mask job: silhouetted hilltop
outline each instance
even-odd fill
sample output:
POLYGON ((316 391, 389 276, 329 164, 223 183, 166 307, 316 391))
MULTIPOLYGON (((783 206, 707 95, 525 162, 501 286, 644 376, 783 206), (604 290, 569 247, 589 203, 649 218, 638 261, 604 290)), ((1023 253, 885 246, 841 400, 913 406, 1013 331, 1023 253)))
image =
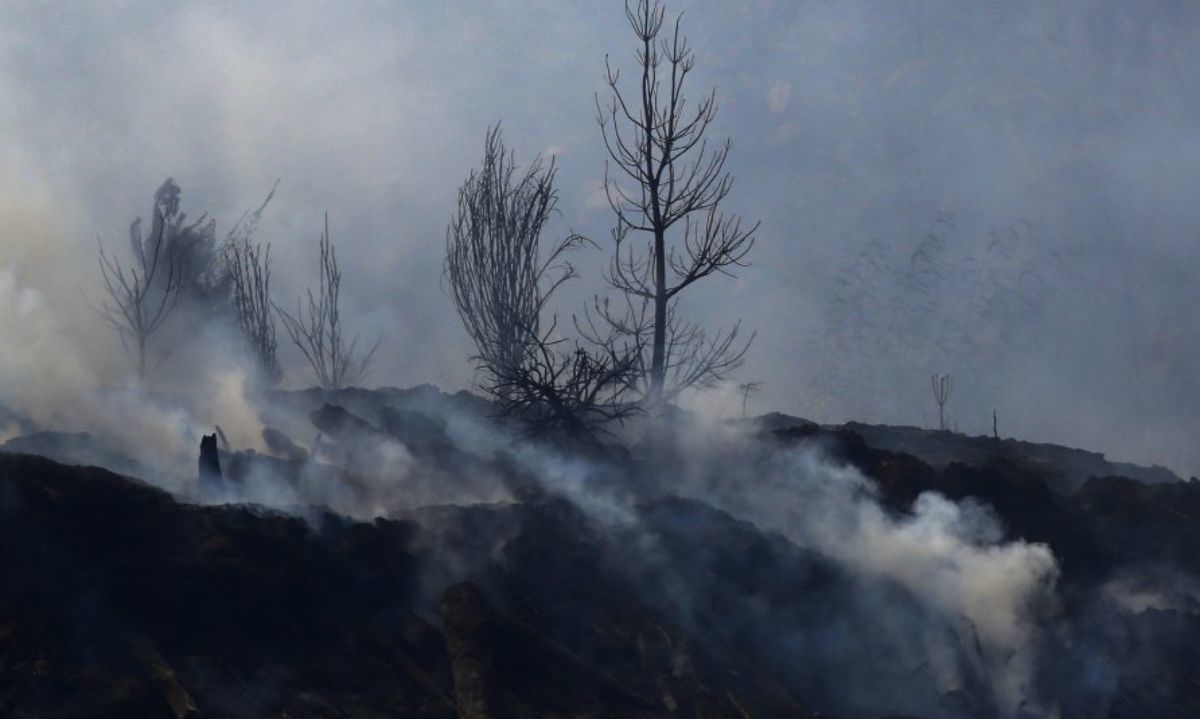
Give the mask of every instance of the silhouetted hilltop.
MULTIPOLYGON (((980 465, 998 459, 1004 459, 1025 464, 1042 474, 1056 492, 1073 493, 1092 477, 1121 476, 1147 483, 1178 482, 1182 479, 1168 468, 1156 465, 1147 467, 1131 463, 1109 461, 1104 454, 1050 443, 1031 442, 1013 438, 973 436, 945 430, 937 430, 908 426, 882 425, 849 422, 842 425, 823 425, 824 429, 831 431, 845 430, 859 435, 870 447, 913 455, 937 468, 943 468, 953 463, 980 465)), ((763 428, 773 430, 815 426, 810 420, 779 413, 771 413, 754 419, 763 428)))
POLYGON ((1178 482, 1181 478, 1163 466, 1144 467, 1135 464, 1108 460, 1103 453, 1076 449, 1048 443, 1029 442, 1013 438, 996 438, 984 436, 970 436, 954 432, 899 426, 871 425, 850 421, 844 427, 861 435, 868 444, 877 448, 912 454, 937 467, 942 467, 954 462, 978 464, 1002 457, 1026 463, 1040 471, 1056 491, 1073 492, 1091 477, 1122 476, 1148 483, 1178 482))
POLYGON ((798 717, 1181 717, 1200 709, 1200 483, 1094 475, 1072 491, 1062 481, 1087 466, 1114 467, 1085 452, 1013 441, 988 454, 992 439, 943 437, 900 428, 825 427, 780 416, 733 423, 703 438, 714 474, 741 472, 729 495, 673 476, 688 472, 686 435, 702 431, 677 418, 678 453, 654 460, 645 448, 574 449, 564 439, 470 444, 460 423, 498 421, 472 397, 419 390, 278 393, 266 412, 291 435, 283 453, 222 450, 223 481, 234 499, 267 474, 311 502, 326 496, 352 509, 386 506, 397 497, 378 488, 382 476, 405 501, 374 519, 357 521, 309 503, 286 513, 236 502, 207 506, 185 502, 140 480, 27 455, 0 454, 0 716, 57 716, 798 717), (797 491, 782 524, 746 502, 781 489, 797 491), (927 456, 880 445, 904 439, 927 456), (1036 582, 1008 605, 1003 598, 1026 581, 1036 582))

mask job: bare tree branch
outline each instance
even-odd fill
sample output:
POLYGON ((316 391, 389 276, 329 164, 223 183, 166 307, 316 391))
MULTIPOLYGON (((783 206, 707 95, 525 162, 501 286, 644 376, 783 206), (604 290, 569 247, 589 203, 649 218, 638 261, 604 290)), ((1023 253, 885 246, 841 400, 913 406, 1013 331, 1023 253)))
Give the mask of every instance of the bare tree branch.
POLYGON ((944 408, 953 390, 953 381, 949 374, 944 375, 934 374, 931 378, 931 386, 934 397, 939 409, 939 426, 940 430, 945 431, 946 427, 944 408))
POLYGON ((183 216, 179 211, 178 188, 169 178, 156 193, 152 221, 152 236, 143 238, 141 217, 131 224, 129 232, 132 261, 127 267, 114 255, 109 255, 101 242, 97 253, 104 298, 98 306, 89 304, 105 323, 117 332, 123 348, 143 380, 146 376, 150 338, 162 327, 176 307, 185 284, 178 257, 170 246, 168 230, 181 227, 183 216))
POLYGON ((277 339, 274 310, 270 295, 270 245, 254 244, 253 239, 263 212, 274 196, 278 183, 277 181, 264 201, 257 209, 245 213, 231 230, 221 253, 232 284, 232 300, 235 316, 246 351, 257 363, 262 378, 270 385, 278 384, 282 374, 277 358, 277 339))
POLYGON ((556 242, 544 258, 540 251, 540 236, 558 200, 554 186, 556 170, 553 158, 548 164, 537 158, 520 172, 513 154, 505 147, 499 123, 487 131, 482 167, 471 172, 459 190, 456 208, 446 233, 445 279, 459 315, 477 349, 476 359, 484 373, 496 377, 505 375, 524 360, 528 337, 540 337, 540 315, 551 295, 563 283, 576 276, 574 267, 566 260, 566 253, 584 241, 576 234, 556 242))
POLYGON ((641 405, 629 397, 641 351, 618 343, 610 343, 596 352, 576 344, 572 352, 558 349, 564 340, 553 340, 554 325, 543 335, 527 337, 522 346, 523 354, 520 362, 492 374, 483 388, 497 403, 503 414, 519 417, 533 433, 560 432, 572 437, 590 437, 605 430, 610 423, 620 423, 641 412, 641 405))
MULTIPOLYGON (((672 402, 686 389, 696 387, 710 387, 725 379, 742 365, 747 351, 754 338, 753 332, 744 342, 739 339, 741 332, 740 321, 728 330, 711 335, 697 324, 681 320, 677 312, 676 301, 671 301, 667 307, 664 345, 662 401, 672 402)), ((601 349, 624 343, 626 350, 640 353, 632 364, 629 382, 630 400, 644 401, 651 393, 649 351, 654 335, 652 301, 626 293, 622 304, 614 308, 608 298, 594 298, 592 305, 586 308, 582 318, 575 318, 576 329, 586 343, 601 349)))
POLYGON ((340 312, 340 291, 342 275, 337 263, 336 252, 330 240, 327 213, 319 243, 319 287, 316 296, 310 288, 298 303, 296 314, 292 315, 277 305, 273 305, 283 323, 286 332, 311 366, 322 388, 329 389, 342 389, 360 382, 368 375, 373 358, 382 340, 382 336, 366 351, 360 353, 357 334, 348 344, 344 336, 340 312))
POLYGON ((641 352, 622 351, 629 342, 615 343, 592 351, 577 345, 573 351, 562 351, 563 340, 555 337, 556 323, 543 330, 541 317, 558 287, 577 275, 565 255, 587 240, 574 234, 553 243, 543 257, 540 236, 556 206, 555 164, 537 158, 522 171, 504 144, 499 124, 487 130, 482 167, 471 172, 459 190, 457 206, 447 230, 445 276, 455 307, 475 345, 481 389, 493 398, 503 413, 521 417, 533 430, 560 430, 572 435, 589 434, 609 422, 620 421, 637 411, 636 405, 625 402, 631 369, 641 352))

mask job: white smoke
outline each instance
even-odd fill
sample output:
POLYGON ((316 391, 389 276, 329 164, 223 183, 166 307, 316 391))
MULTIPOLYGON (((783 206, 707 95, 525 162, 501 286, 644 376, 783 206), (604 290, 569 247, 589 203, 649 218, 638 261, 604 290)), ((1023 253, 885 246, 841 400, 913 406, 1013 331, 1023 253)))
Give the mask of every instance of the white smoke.
MULTIPOLYGON (((678 465, 662 464, 663 490, 700 499, 829 558, 856 576, 887 580, 905 588, 956 628, 961 646, 979 646, 979 674, 990 679, 993 693, 1008 712, 1031 711, 1037 620, 1053 609, 1058 567, 1047 545, 1002 540, 1002 529, 989 509, 971 501, 955 502, 933 492, 920 494, 907 514, 885 509, 875 482, 852 466, 833 461, 818 445, 804 444, 787 449, 750 438, 745 427, 703 417, 676 433, 678 465)), ((946 665, 939 679, 943 693, 962 687, 956 668, 946 665)), ((929 646, 928 664, 940 667, 938 646, 929 646)))
MULTIPOLYGON (((104 446, 146 466, 154 475, 143 478, 176 492, 190 491, 199 438, 218 424, 251 447, 262 434, 257 412, 245 399, 245 370, 239 367, 226 342, 204 342, 205 359, 198 363, 210 369, 196 378, 195 387, 168 394, 154 391, 138 381, 105 382, 101 373, 107 368, 83 337, 68 333, 49 298, 37 287, 22 280, 22 267, 12 264, 0 267, 0 335, 6 339, 0 346, 0 405, 34 425, 1 427, 4 441, 30 429, 90 433, 104 446)), ((118 346, 116 337, 99 334, 95 341, 118 346)))

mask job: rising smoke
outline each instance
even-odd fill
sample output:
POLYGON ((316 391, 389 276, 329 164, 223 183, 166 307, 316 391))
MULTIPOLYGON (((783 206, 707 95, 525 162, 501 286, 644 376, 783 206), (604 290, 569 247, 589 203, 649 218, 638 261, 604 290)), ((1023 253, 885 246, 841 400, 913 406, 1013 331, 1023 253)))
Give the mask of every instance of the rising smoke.
MULTIPOLYGON (((925 493, 906 514, 884 507, 872 479, 812 446, 770 450, 744 428, 710 418, 679 427, 665 453, 625 465, 528 443, 484 417, 437 398, 418 408, 439 422, 457 462, 448 468, 381 431, 349 439, 324 437, 309 419, 325 398, 259 391, 231 326, 184 313, 167 334, 173 350, 146 384, 135 381, 117 340, 98 323, 83 297, 97 293, 96 239, 117 242, 167 173, 181 178, 188 207, 209 208, 226 226, 280 175, 285 182, 260 231, 275 243, 279 297, 299 296, 325 209, 345 225, 346 311, 386 337, 375 374, 380 384, 470 386, 469 349, 438 282, 441 242, 455 187, 472 162, 481 130, 501 115, 520 146, 557 149, 564 183, 561 224, 603 239, 608 219, 596 197, 603 165, 591 111, 605 53, 625 46, 620 12, 566 5, 508 13, 477 3, 455 8, 408 7, 365 20, 358 13, 145 5, 114 14, 84 9, 61 21, 36 7, 0 10, 0 187, 0 438, 43 429, 84 433, 148 469, 144 479, 195 502, 247 502, 308 515, 316 505, 358 518, 418 515, 436 537, 432 505, 512 503, 531 485, 564 498, 613 538, 608 550, 678 622, 698 627, 715 616, 705 603, 716 555, 703 548, 684 563, 646 505, 663 494, 691 498, 783 538, 791 551, 836 575, 837 611, 779 614, 753 597, 725 593, 725 616, 785 660, 827 667, 830 697, 876 695, 879 704, 850 707, 926 712, 955 690, 982 684, 1000 716, 1053 715, 1055 704, 1035 679, 1056 599, 1057 560, 1045 546, 1009 540, 985 507, 925 493), (256 450, 239 482, 206 494, 195 485, 195 444, 218 424, 236 451, 256 450), (265 428, 291 436, 305 455, 286 464, 267 456, 265 428), (878 657, 862 648, 868 638, 893 650, 878 657), (937 691, 911 692, 914 672, 937 691)), ((724 99, 721 128, 738 143, 739 201, 765 224, 754 268, 723 297, 690 305, 718 324, 740 315, 760 336, 743 374, 771 388, 754 402, 816 418, 931 424, 928 374, 947 371, 960 380, 952 409, 964 432, 982 433, 999 407, 1005 434, 1074 443, 1196 474, 1200 465, 1196 257, 1199 99, 1194 79, 1200 11, 1188 3, 1031 2, 1013 3, 701 3, 690 15, 703 70, 724 99), (928 227, 950 209, 954 228, 928 227)), ((1165 568, 1164 577, 1120 576, 1107 583, 1101 614, 1193 605, 1197 588, 1165 568)), ((429 586, 472 572, 466 558, 448 556, 428 573, 429 586)), ((692 406, 737 414, 734 389, 724 386, 692 406)), ((296 355, 285 355, 293 388, 305 385, 296 355)), ((589 296, 594 277, 564 294, 566 304, 589 296)))

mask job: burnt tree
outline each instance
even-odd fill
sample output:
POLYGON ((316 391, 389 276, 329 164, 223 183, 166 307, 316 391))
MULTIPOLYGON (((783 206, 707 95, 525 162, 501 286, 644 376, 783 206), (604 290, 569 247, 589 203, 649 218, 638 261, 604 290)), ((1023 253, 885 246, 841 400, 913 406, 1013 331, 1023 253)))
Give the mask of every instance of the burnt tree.
POLYGON ((270 295, 270 245, 255 243, 253 238, 263 211, 274 196, 274 187, 265 201, 255 210, 246 213, 231 231, 221 252, 232 287, 231 298, 236 321, 246 353, 254 359, 262 379, 271 385, 278 384, 282 374, 277 358, 277 337, 275 315, 270 295))
POLYGON ((310 288, 297 304, 297 312, 293 315, 277 305, 273 305, 289 337, 306 359, 323 389, 340 390, 359 382, 369 373, 374 356, 382 340, 381 336, 367 351, 360 348, 358 335, 348 341, 345 335, 340 310, 340 292, 342 276, 337 262, 336 251, 330 239, 327 213, 324 219, 324 227, 319 239, 319 285, 316 294, 310 288))
POLYGON ((504 143, 499 124, 487 131, 482 165, 460 186, 456 208, 446 234, 445 279, 455 307, 476 348, 475 360, 480 374, 479 386, 505 414, 518 416, 535 430, 559 430, 571 435, 587 434, 605 423, 622 420, 638 409, 626 400, 632 369, 637 366, 636 339, 608 336, 610 342, 591 351, 577 344, 573 350, 565 349, 566 341, 556 335, 556 321, 543 326, 542 315, 555 291, 576 273, 564 255, 586 240, 573 233, 542 251, 541 235, 556 206, 555 165, 537 158, 522 170, 504 143))
POLYGON ((611 97, 606 105, 596 98, 599 125, 608 156, 604 184, 607 200, 618 221, 612 233, 615 247, 606 278, 611 286, 643 306, 624 316, 600 315, 613 328, 634 325, 649 333, 649 356, 640 388, 651 407, 688 387, 718 382, 739 366, 753 338, 741 343, 737 338, 739 325, 711 336, 698 325, 677 318, 677 298, 688 286, 715 273, 728 274, 742 265, 753 245, 758 222, 745 226, 739 216, 724 213, 720 207, 732 189, 732 177, 725 167, 732 143, 728 140, 711 147, 707 135, 717 110, 715 89, 689 106, 684 87, 695 65, 693 52, 680 31, 680 15, 664 33, 665 8, 661 3, 641 0, 624 8, 636 40, 636 91, 628 93, 620 88, 620 74, 606 58, 606 78, 611 97), (629 238, 634 231, 648 235, 646 245, 636 249, 629 238))
POLYGON ((621 423, 639 413, 642 406, 630 396, 641 347, 616 339, 598 350, 589 350, 577 343, 572 351, 561 349, 566 341, 552 339, 553 325, 543 336, 530 336, 523 345, 521 360, 494 377, 487 389, 504 414, 520 417, 533 432, 556 431, 572 437, 589 437, 601 432, 611 423, 621 423))
POLYGON ((459 189, 456 208, 447 231, 444 275, 456 309, 476 348, 476 357, 485 384, 509 373, 525 359, 525 347, 531 338, 541 337, 541 313, 556 289, 576 274, 564 255, 582 241, 576 234, 554 243, 543 257, 540 234, 554 211, 557 198, 554 182, 556 170, 553 158, 547 164, 537 157, 523 171, 518 168, 514 154, 505 147, 499 123, 487 131, 482 167, 471 172, 459 189))
POLYGON ((117 256, 108 254, 101 243, 97 252, 104 298, 92 308, 119 336, 122 346, 142 379, 147 376, 149 343, 153 335, 161 329, 177 306, 186 285, 179 255, 171 247, 169 230, 175 229, 177 234, 185 216, 179 212, 178 187, 170 179, 156 192, 149 237, 143 235, 141 216, 130 225, 129 236, 132 259, 127 266, 117 256))
POLYGON ((215 433, 211 435, 202 435, 200 446, 200 451, 198 463, 198 478, 200 489, 210 491, 220 491, 223 486, 223 477, 220 464, 218 445, 218 435, 215 433))
POLYGON ((934 397, 939 409, 939 429, 945 432, 946 426, 944 408, 952 393, 953 387, 953 382, 949 374, 945 375, 934 374, 931 378, 931 386, 934 397))

